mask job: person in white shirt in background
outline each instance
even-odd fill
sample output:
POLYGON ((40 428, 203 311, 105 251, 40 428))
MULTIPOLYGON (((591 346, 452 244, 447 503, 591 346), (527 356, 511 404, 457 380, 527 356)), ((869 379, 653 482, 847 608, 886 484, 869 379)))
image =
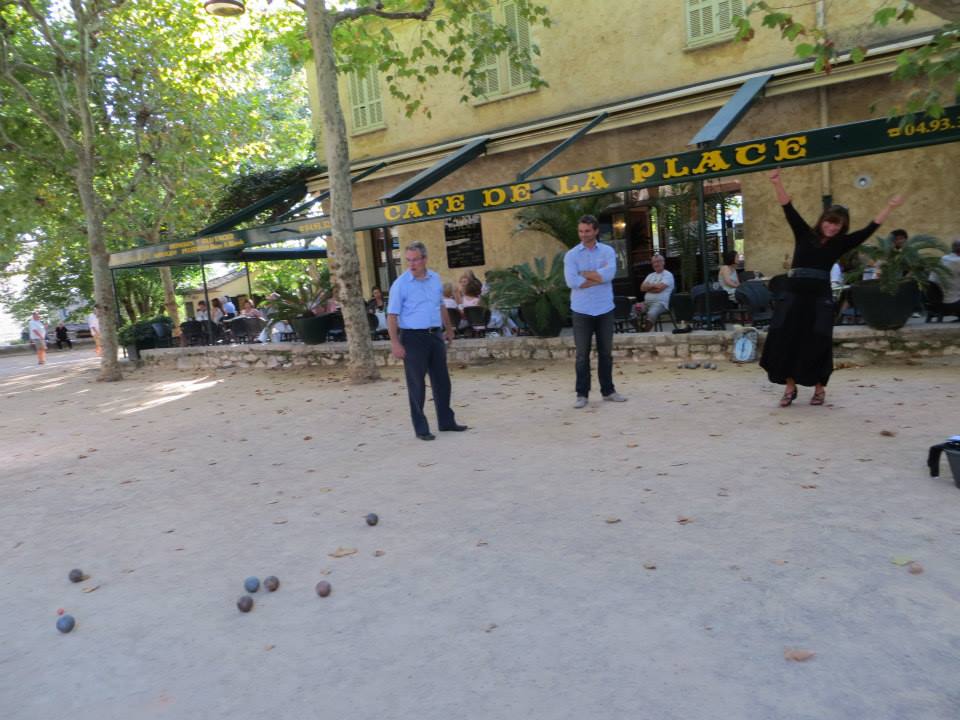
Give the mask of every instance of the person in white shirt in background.
POLYGON ((39 366, 45 364, 46 360, 46 342, 47 328, 40 318, 39 311, 34 311, 28 325, 29 338, 36 351, 39 366))
POLYGON ((86 319, 91 335, 94 340, 96 353, 98 356, 102 354, 101 335, 99 319, 95 309, 88 314, 86 319))
POLYGON ((669 309, 670 297, 675 286, 675 280, 673 275, 670 271, 665 269, 665 258, 659 254, 655 254, 651 259, 653 271, 647 275, 641 286, 641 291, 645 293, 644 300, 646 311, 643 328, 647 333, 653 328, 658 317, 669 309))

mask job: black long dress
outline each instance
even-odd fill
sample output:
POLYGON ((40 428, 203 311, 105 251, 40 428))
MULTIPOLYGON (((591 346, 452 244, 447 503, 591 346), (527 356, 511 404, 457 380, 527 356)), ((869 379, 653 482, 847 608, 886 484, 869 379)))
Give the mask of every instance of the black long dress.
POLYGON ((822 244, 816 233, 802 218, 790 202, 782 207, 796 240, 791 268, 807 268, 825 271, 824 279, 804 278, 787 278, 784 290, 774 298, 774 315, 764 345, 760 365, 766 370, 771 383, 784 384, 788 378, 793 378, 798 385, 811 386, 818 384, 826 385, 833 370, 833 330, 834 306, 828 274, 833 264, 843 255, 867 240, 879 226, 874 221, 858 231, 834 237, 822 244))

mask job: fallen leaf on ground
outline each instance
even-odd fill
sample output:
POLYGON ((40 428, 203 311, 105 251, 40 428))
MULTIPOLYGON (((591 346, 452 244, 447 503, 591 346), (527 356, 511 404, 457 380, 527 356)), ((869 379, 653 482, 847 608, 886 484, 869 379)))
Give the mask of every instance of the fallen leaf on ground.
POLYGON ((381 557, 385 555, 385 551, 378 549, 373 552, 373 556, 376 557, 381 557))
POLYGON ((265 651, 269 651, 275 648, 275 645, 271 644, 267 644, 264 648, 265 651))
POLYGON ((338 547, 338 549, 332 553, 329 554, 330 557, 336 558, 340 558, 352 555, 358 552, 356 548, 350 548, 338 547))
POLYGON ((912 558, 905 556, 895 556, 890 559, 892 563, 898 566, 904 566, 909 564, 913 562, 912 558))
POLYGON ((304 441, 308 441, 312 439, 312 436, 306 435, 308 436, 304 436, 303 439, 304 441))
POLYGON ((636 443, 629 443, 625 446, 628 448, 634 448, 638 447, 638 444, 636 443))
POLYGON ((879 433, 883 436, 890 437, 895 437, 897 433, 894 431, 887 430, 883 430, 879 433))
POLYGON ((685 525, 693 522, 694 520, 692 517, 678 516, 677 521, 678 524, 685 525))
POLYGON ((803 489, 816 489, 818 486, 815 484, 805 484, 800 486, 803 489))
POLYGON ((490 623, 484 630, 485 632, 490 633, 490 632, 498 627, 498 625, 494 623, 490 623))
POLYGON ((613 524, 620 523, 621 519, 617 517, 609 517, 604 521, 608 524, 613 524))
POLYGON ((780 559, 775 559, 771 561, 777 565, 782 566, 789 563, 788 562, 788 561, 780 559))
POLYGON ((82 588, 82 592, 86 593, 90 593, 96 591, 100 586, 101 585, 96 585, 94 586, 90 586, 82 588))
POLYGON ((424 468, 432 466, 436 464, 437 463, 425 463, 422 462, 418 463, 418 467, 420 467, 424 468))
POLYGON ((657 568, 656 564, 652 563, 645 563, 644 562, 643 567, 648 570, 653 570, 657 569, 657 568))
POLYGON ((919 562, 911 561, 907 566, 909 574, 921 574, 925 571, 923 567, 919 562))
POLYGON ((788 649, 785 650, 784 655, 785 659, 789 661, 799 662, 803 662, 807 661, 815 656, 814 652, 802 649, 788 649))
POLYGON ((273 521, 273 524, 281 525, 285 524, 289 521, 285 519, 278 519, 273 521))
POLYGON ((489 544, 487 541, 482 540, 478 540, 476 544, 477 547, 486 546, 489 544))

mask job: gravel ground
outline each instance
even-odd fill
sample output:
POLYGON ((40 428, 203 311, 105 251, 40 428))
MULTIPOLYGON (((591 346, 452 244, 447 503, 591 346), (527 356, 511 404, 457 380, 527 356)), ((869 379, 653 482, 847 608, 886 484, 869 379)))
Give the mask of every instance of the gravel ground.
POLYGON ((809 388, 788 410, 775 407, 781 388, 769 385, 756 365, 711 370, 619 365, 616 388, 630 400, 573 410, 573 366, 533 364, 454 368, 454 407, 469 433, 443 433, 431 444, 413 439, 401 374, 390 369, 381 383, 351 387, 334 371, 193 375, 136 370, 122 383, 97 383, 93 353, 82 349, 37 368, 28 357, 0 358, 0 427, 5 437, 0 492, 4 581, 0 587, 0 690, 6 719, 291 718, 458 720, 489 718, 946 720, 960 717, 960 492, 949 477, 928 478, 926 448, 959 430, 957 361, 838 370, 823 408, 808 406, 809 388), (244 577, 278 575, 280 590, 255 593, 252 613, 237 612, 244 577), (60 607, 78 620, 67 636, 54 628, 60 607), (327 599, 313 592, 320 579, 334 587, 327 599), (75 585, 66 578, 72 567, 90 575, 75 585), (376 528, 363 521, 369 511, 381 516, 376 528))

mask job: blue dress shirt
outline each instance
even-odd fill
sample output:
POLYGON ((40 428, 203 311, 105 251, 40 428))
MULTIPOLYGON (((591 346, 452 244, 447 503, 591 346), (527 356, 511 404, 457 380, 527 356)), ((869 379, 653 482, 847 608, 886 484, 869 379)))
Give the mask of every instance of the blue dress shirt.
POLYGON ((616 253, 612 247, 598 242, 593 249, 588 249, 581 243, 567 252, 564 257, 564 267, 566 284, 571 288, 571 308, 574 312, 594 316, 601 315, 614 310, 612 280, 616 273, 616 253), (579 273, 586 270, 599 272, 603 283, 585 288, 579 287, 586 281, 579 273))
POLYGON ((424 329, 443 326, 440 311, 442 303, 442 283, 439 275, 428 269, 425 277, 421 280, 416 279, 411 271, 406 271, 395 280, 391 286, 389 294, 387 313, 397 315, 399 329, 424 329))

